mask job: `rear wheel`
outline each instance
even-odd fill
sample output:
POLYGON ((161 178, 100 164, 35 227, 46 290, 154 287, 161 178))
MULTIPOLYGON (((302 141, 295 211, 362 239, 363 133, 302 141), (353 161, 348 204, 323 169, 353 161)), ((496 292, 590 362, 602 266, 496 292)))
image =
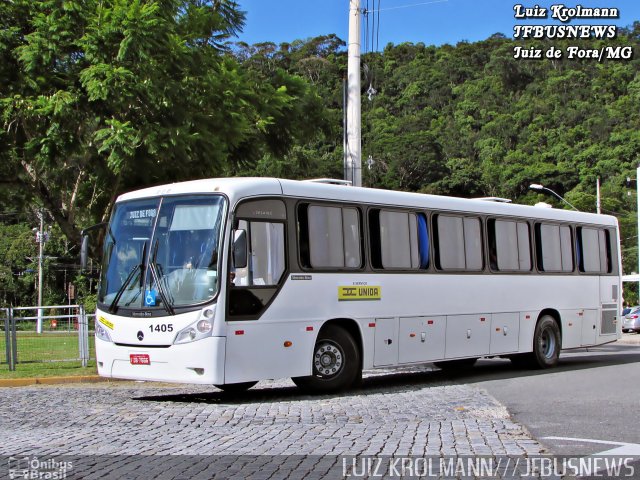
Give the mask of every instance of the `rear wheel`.
POLYGON ((561 340, 560 331, 557 323, 554 318, 548 314, 541 318, 536 327, 534 337, 534 350, 533 352, 537 366, 540 368, 548 368, 556 366, 558 362, 561 346, 561 340))
POLYGON ((360 352, 353 337, 345 330, 335 325, 328 325, 321 330, 314 348, 312 362, 312 376, 291 378, 295 384, 302 389, 307 391, 323 393, 340 391, 354 386, 360 379, 362 374, 360 352))
POLYGON ((214 386, 222 390, 226 393, 240 393, 245 391, 256 385, 258 381, 249 381, 251 382, 232 383, 230 384, 216 385, 214 386))
POLYGON ((478 359, 476 358, 466 358, 464 359, 460 359, 445 361, 434 362, 434 365, 441 369, 446 370, 450 370, 464 368, 470 368, 474 366, 478 359))
POLYGON ((538 322, 535 329, 533 341, 533 352, 515 355, 510 357, 513 363, 517 366, 525 366, 533 368, 550 368, 557 365, 561 348, 561 336, 558 324, 554 318, 549 315, 544 315, 538 322))

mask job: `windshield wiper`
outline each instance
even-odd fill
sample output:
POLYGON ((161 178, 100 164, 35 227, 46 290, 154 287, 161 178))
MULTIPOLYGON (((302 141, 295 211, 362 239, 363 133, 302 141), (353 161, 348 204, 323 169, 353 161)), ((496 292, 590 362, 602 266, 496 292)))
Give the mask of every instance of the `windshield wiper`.
MULTIPOLYGON (((118 308, 118 304, 122 296, 134 277, 135 274, 139 271, 141 272, 140 277, 140 290, 142 287, 144 269, 144 265, 147 247, 147 243, 145 242, 140 263, 135 265, 132 269, 123 283, 117 292, 112 302, 108 308, 108 312, 116 314, 118 308)), ((126 306, 130 305, 130 301, 126 306)), ((137 296, 133 298, 137 298, 138 294, 137 296)), ((115 238, 114 243, 115 245, 115 238)))
POLYGON ((137 272, 141 270, 141 264, 136 264, 132 269, 123 283, 117 292, 112 302, 108 308, 108 311, 115 314, 117 312, 118 304, 122 296, 134 277, 137 272))
POLYGON ((172 304, 174 302, 170 302, 168 298, 169 295, 165 288, 161 282, 157 271, 158 267, 156 264, 156 258, 159 244, 159 240, 156 240, 153 253, 151 258, 149 262, 149 270, 157 287, 164 307, 167 312, 171 315, 175 315, 175 311, 172 304))

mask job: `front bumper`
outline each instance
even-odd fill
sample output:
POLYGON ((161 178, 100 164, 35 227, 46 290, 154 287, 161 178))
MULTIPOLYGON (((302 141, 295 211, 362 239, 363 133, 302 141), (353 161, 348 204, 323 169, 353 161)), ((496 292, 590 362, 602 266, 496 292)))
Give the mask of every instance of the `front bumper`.
POLYGON ((161 348, 139 346, 126 346, 104 341, 96 338, 96 355, 99 375, 112 378, 198 384, 223 384, 226 337, 209 337, 198 341, 161 348), (138 356, 147 355, 150 361, 148 365, 142 364, 132 364, 131 355, 138 356))

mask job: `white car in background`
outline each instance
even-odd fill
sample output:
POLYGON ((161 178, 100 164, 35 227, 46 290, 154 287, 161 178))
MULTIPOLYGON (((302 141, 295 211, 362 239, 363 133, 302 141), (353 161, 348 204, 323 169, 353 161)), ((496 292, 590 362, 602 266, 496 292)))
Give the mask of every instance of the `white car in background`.
POLYGON ((623 314, 622 323, 622 330, 624 333, 634 331, 640 334, 640 306, 636 306, 629 309, 624 309, 622 313, 623 314), (625 310, 629 310, 629 311, 625 313, 625 310))

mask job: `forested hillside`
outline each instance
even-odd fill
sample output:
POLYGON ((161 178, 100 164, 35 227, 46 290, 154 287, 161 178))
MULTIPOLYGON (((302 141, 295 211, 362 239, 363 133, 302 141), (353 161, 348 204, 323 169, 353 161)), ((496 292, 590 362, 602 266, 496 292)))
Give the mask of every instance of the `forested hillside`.
MULTIPOLYGON (((528 204, 544 201, 562 207, 555 198, 536 194, 528 189, 530 183, 541 183, 563 196, 581 210, 595 212, 597 177, 601 181, 602 212, 617 215, 622 226, 624 272, 637 271, 636 168, 640 161, 640 23, 619 31, 616 40, 580 40, 577 44, 584 48, 632 46, 636 55, 629 61, 514 59, 514 46, 522 45, 546 48, 552 45, 564 50, 577 41, 516 42, 499 34, 481 42, 434 47, 421 44, 388 45, 383 51, 363 56, 363 179, 367 186, 468 197, 497 196, 528 204), (369 156, 373 164, 366 168, 369 156)), ((331 36, 286 44, 239 45, 234 53, 245 68, 268 78, 280 69, 301 76, 319 92, 327 109, 325 116, 332 124, 332 136, 324 135, 305 145, 297 145, 283 158, 262 157, 254 168, 259 174, 295 177, 342 174, 341 114, 343 81, 346 65, 343 42, 331 36)))
MULTIPOLYGON (((34 2, 19 0, 0 4, 0 215, 0 304, 33 304, 34 262, 37 248, 30 228, 39 225, 35 213, 42 206, 55 240, 45 247, 58 263, 74 263, 80 228, 107 219, 116 194, 142 186, 207 176, 255 175, 293 178, 342 177, 342 98, 347 59, 344 41, 332 35, 281 44, 246 45, 233 41, 245 18, 230 1, 215 2, 214 10, 197 2, 170 0, 159 2, 34 2)), ((637 271, 636 169, 640 159, 640 22, 618 32, 615 39, 578 41, 583 47, 630 46, 635 50, 632 60, 514 59, 514 46, 565 47, 577 43, 566 40, 520 42, 497 34, 485 41, 435 47, 424 44, 389 45, 382 51, 362 56, 363 176, 366 186, 470 197, 498 196, 529 204, 545 201, 562 208, 553 198, 527 190, 530 183, 543 183, 584 211, 595 211, 596 179, 602 180, 602 211, 616 215, 622 225, 624 273, 637 271)), ((49 271, 47 301, 65 301, 62 274, 75 278, 72 266, 49 271)))

